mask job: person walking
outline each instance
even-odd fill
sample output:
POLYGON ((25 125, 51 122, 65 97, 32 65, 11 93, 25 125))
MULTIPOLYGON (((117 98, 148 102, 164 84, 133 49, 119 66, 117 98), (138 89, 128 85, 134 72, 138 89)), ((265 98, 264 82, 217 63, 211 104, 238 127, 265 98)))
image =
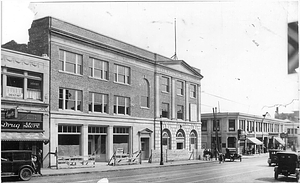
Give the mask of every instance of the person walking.
POLYGON ((36 173, 38 173, 42 176, 41 170, 42 162, 42 150, 40 149, 38 149, 36 157, 36 173))

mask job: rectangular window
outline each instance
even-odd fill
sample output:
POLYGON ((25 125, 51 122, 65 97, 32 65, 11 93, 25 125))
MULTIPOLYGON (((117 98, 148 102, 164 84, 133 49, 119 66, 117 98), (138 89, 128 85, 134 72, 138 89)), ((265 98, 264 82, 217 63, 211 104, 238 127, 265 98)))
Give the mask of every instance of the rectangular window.
POLYGON ((12 98, 25 99, 38 100, 42 101, 42 93, 43 83, 42 74, 28 71, 19 70, 7 68, 7 72, 5 72, 6 76, 6 86, 1 86, 5 88, 6 92, 6 97, 12 98))
POLYGON ((169 104, 167 103, 162 103, 162 117, 165 118, 169 118, 169 104))
POLYGON ((59 91, 59 109, 65 110, 82 111, 82 91, 79 90, 67 89, 60 88, 59 91))
POLYGON ((82 68, 83 56, 78 54, 67 51, 61 50, 59 52, 59 62, 60 62, 59 66, 59 70, 60 70, 76 74, 78 74, 82 75, 82 68))
POLYGON ((99 60, 98 59, 90 58, 89 59, 89 76, 102 79, 107 80, 108 80, 108 62, 99 60))
POLYGON ((196 85, 191 84, 190 87, 190 97, 192 98, 196 98, 196 85))
POLYGON ((181 81, 177 81, 177 94, 180 95, 184 95, 184 83, 181 81))
POLYGON ((107 94, 103 94, 95 93, 90 92, 89 95, 89 111, 92 112, 108 113, 108 96, 107 94))
POLYGON ((235 120, 233 119, 229 119, 229 131, 235 131, 235 120))
POLYGON ((212 120, 213 122, 213 130, 215 131, 217 131, 215 130, 220 131, 220 121, 218 120, 214 121, 216 120, 212 120))
POLYGON ((114 68, 114 81, 119 83, 130 84, 130 68, 128 67, 117 65, 115 65, 114 68))
POLYGON ((167 77, 162 77, 162 85, 161 83, 162 91, 165 92, 169 92, 169 87, 170 89, 169 85, 170 87, 169 78, 167 77))
POLYGON ((183 121, 184 117, 184 111, 183 113, 184 107, 181 105, 177 105, 177 119, 182 119, 183 121))
POLYGON ((126 97, 116 96, 114 98, 114 114, 117 114, 130 115, 130 98, 126 97))
POLYGON ((207 120, 201 120, 202 124, 201 125, 201 131, 207 131, 207 120))

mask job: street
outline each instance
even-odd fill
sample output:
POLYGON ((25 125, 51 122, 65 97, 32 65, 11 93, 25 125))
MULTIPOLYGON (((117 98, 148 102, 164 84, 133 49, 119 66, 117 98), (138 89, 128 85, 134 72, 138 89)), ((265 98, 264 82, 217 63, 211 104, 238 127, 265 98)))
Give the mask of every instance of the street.
MULTIPOLYGON (((274 166, 270 167, 268 166, 266 157, 256 157, 258 158, 245 159, 241 162, 237 161, 233 162, 226 161, 225 163, 219 164, 218 162, 214 162, 197 164, 180 166, 172 166, 164 167, 128 170, 93 173, 56 176, 33 177, 29 182, 39 182, 37 183, 49 182, 53 183, 58 182, 87 183, 95 183, 102 178, 108 178, 109 183, 128 183, 141 182, 164 183, 172 183, 176 182, 181 183, 189 183, 208 182, 212 183, 235 182, 239 183, 244 182, 296 182, 295 177, 289 177, 279 176, 279 180, 274 180, 274 166)), ((10 179, 4 179, 3 182, 18 182, 18 181, 10 179)))

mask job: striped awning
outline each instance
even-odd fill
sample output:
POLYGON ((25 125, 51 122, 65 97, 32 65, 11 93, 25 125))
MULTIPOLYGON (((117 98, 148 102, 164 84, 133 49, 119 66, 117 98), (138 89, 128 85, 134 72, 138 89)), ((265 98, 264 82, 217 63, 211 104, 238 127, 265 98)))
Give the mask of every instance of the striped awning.
POLYGON ((34 133, 16 132, 1 132, 1 141, 48 141, 49 139, 42 133, 34 133))
POLYGON ((285 145, 285 142, 279 137, 274 137, 277 142, 283 145, 285 145))
POLYGON ((257 138, 253 137, 254 138, 247 138, 248 141, 246 142, 251 143, 258 145, 262 145, 263 143, 259 140, 257 138))

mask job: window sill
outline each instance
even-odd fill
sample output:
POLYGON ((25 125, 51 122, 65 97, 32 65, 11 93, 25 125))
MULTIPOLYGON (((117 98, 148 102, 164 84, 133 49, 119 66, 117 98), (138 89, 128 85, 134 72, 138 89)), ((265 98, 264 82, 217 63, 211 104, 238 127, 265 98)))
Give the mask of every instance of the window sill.
POLYGON ((142 109, 146 109, 149 110, 150 108, 149 107, 145 107, 141 106, 140 108, 142 109))
POLYGON ((70 72, 60 70, 57 72, 71 75, 83 77, 83 75, 82 74, 78 74, 70 72))
POLYGON ((181 94, 177 94, 177 96, 182 97, 183 97, 185 96, 181 94))
POLYGON ((161 91, 161 93, 168 94, 170 93, 167 91, 161 91))
POLYGON ((115 84, 118 84, 126 86, 132 86, 130 84, 118 82, 114 81, 115 84))
POLYGON ((102 81, 109 82, 107 81, 109 80, 100 78, 89 76, 88 77, 89 79, 93 79, 102 81))

